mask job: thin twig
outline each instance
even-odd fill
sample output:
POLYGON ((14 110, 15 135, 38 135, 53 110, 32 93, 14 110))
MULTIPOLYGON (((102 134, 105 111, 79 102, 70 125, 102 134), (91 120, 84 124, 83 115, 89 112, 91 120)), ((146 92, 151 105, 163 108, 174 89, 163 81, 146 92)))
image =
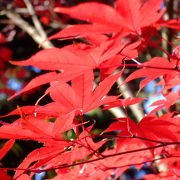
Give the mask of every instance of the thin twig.
POLYGON ((141 163, 128 164, 120 166, 108 167, 105 168, 104 171, 111 169, 122 168, 126 167, 135 166, 142 165, 146 163, 153 163, 162 159, 170 158, 175 157, 180 158, 180 156, 173 156, 167 157, 161 156, 161 157, 151 160, 140 162, 141 163))
POLYGON ((75 166, 85 164, 94 162, 108 158, 116 156, 120 156, 121 155, 134 153, 139 152, 155 149, 162 147, 173 145, 179 145, 180 143, 180 142, 170 142, 172 143, 167 143, 154 146, 143 148, 136 149, 128 151, 125 151, 117 153, 106 155, 105 155, 102 157, 81 162, 74 163, 70 164, 60 165, 56 167, 44 169, 32 169, 16 168, 3 168, 1 167, 0 169, 9 170, 21 170, 25 172, 23 173, 30 172, 41 173, 41 172, 53 170, 66 168, 75 166))

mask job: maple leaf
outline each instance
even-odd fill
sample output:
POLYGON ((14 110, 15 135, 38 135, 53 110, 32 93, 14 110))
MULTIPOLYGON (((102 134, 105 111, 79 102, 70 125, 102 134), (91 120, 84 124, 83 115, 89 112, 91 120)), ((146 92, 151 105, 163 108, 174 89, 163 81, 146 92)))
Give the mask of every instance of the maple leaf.
MULTIPOLYGON (((73 69, 74 73, 78 70, 83 72, 87 70, 99 68, 102 63, 113 57, 122 51, 124 51, 123 55, 126 57, 126 55, 129 57, 127 54, 131 54, 131 50, 137 57, 137 53, 134 53, 135 50, 139 44, 140 43, 136 43, 132 45, 130 45, 130 49, 128 46, 130 42, 130 41, 125 42, 127 43, 121 43, 120 40, 122 36, 121 35, 113 38, 106 38, 106 36, 100 36, 103 38, 98 38, 100 42, 97 44, 93 45, 82 44, 82 43, 71 45, 66 46, 62 48, 50 48, 42 50, 31 57, 27 60, 23 61, 10 61, 12 64, 17 65, 30 66, 28 65, 34 66, 43 70, 58 70, 69 71, 73 69)), ((94 42, 94 39, 92 42, 92 37, 90 36, 86 39, 90 39, 90 43, 94 42)))
MULTIPOLYGON (((77 139, 69 141, 68 140, 64 141, 58 141, 54 136, 54 139, 49 139, 46 144, 45 142, 45 147, 40 148, 33 151, 29 154, 19 166, 18 168, 27 169, 37 169, 43 166, 43 169, 50 168, 55 168, 58 166, 60 167, 61 165, 70 164, 78 160, 82 160, 90 154, 97 152, 97 150, 104 142, 95 143, 93 142, 91 137, 88 137, 86 133, 82 132, 80 135, 77 139), (36 163, 32 165, 33 162, 37 162, 36 163), (77 154, 80 153, 79 155, 77 154)), ((16 171, 15 178, 20 176, 21 174, 22 176, 22 172, 18 171, 16 171)), ((32 171, 31 176, 34 175, 34 171, 33 173, 32 171)))
MULTIPOLYGON (((64 122, 64 126, 59 125, 60 121, 58 120, 54 123, 38 120, 37 117, 31 116, 27 116, 23 115, 23 117, 15 121, 11 124, 3 125, 0 129, 0 138, 3 139, 12 139, 7 147, 5 146, 6 149, 3 148, 0 152, 2 157, 4 155, 5 151, 7 151, 12 145, 11 141, 12 142, 14 142, 14 138, 15 139, 34 140, 43 143, 45 147, 36 150, 29 154, 29 156, 20 164, 19 168, 21 168, 25 169, 29 167, 32 162, 39 161, 36 167, 40 167, 44 165, 48 162, 53 158, 64 152, 66 148, 72 145, 72 142, 67 140, 63 140, 61 137, 64 132, 70 129, 74 128, 72 121, 74 117, 74 112, 65 115, 61 120, 61 125, 63 120, 64 122), (41 128, 44 127, 43 129, 41 128)), ((18 177, 23 172, 17 170, 15 177, 18 177)), ((64 161, 66 161, 65 158, 64 161)))
POLYGON ((70 39, 86 37, 90 35, 111 34, 109 33, 116 32, 120 32, 123 36, 127 35, 127 33, 119 30, 117 27, 110 26, 99 24, 76 24, 78 25, 74 25, 68 26, 68 27, 53 35, 48 38, 48 40, 57 39, 61 38, 62 39, 70 39))
MULTIPOLYGON (((73 123, 75 115, 75 111, 73 111, 71 112, 61 116, 58 118, 56 120, 54 124, 53 131, 52 129, 53 133, 53 136, 58 138, 60 133, 67 131, 71 129, 75 128, 75 124, 73 123)), ((80 124, 79 125, 80 127, 80 124)))
MULTIPOLYGON (((177 60, 175 59, 170 62, 169 61, 169 60, 163 57, 155 57, 150 60, 140 65, 142 68, 142 69, 137 70, 128 76, 124 83, 126 83, 134 79, 141 78, 145 77, 145 79, 141 80, 140 87, 138 92, 151 81, 158 78, 162 76, 165 77, 170 74, 173 73, 178 79, 179 82, 179 71, 177 68, 177 60)), ((169 77, 168 80, 171 80, 169 77)))
POLYGON ((53 141, 61 141, 61 135, 66 131, 78 127, 76 126, 80 126, 83 124, 76 124, 73 122, 75 114, 75 110, 71 112, 66 114, 65 115, 58 118, 55 123, 50 122, 46 122, 43 118, 39 119, 37 115, 31 114, 28 115, 20 113, 21 117, 12 123, 10 124, 6 124, 0 127, 0 139, 25 139, 38 141, 48 145, 49 144, 53 145, 52 144, 51 140, 56 139, 53 141), (42 130, 41 127, 46 127, 42 130), (62 121, 64 125, 62 127, 62 121))
MULTIPOLYGON (((54 147, 53 146, 51 147, 43 147, 39 149, 37 149, 31 152, 23 161, 18 167, 19 168, 27 169, 28 168, 34 168, 32 167, 36 166, 36 168, 38 168, 42 166, 43 165, 44 165, 53 158, 54 158, 58 155, 64 152, 65 151, 64 148, 67 147, 63 145, 65 144, 60 145, 58 142, 58 145, 54 147), (31 165, 31 163, 36 162, 38 161, 43 161, 43 163, 38 165, 39 166, 33 165, 31 165)), ((16 178, 24 174, 22 173, 24 172, 17 170, 14 176, 14 178, 16 178)), ((33 173, 32 171, 31 176, 34 175, 34 171, 33 173)))
MULTIPOLYGON (((44 143, 45 147, 38 150, 33 151, 23 162, 19 167, 24 169, 28 168, 31 163, 38 160, 40 161, 34 165, 36 168, 46 164, 54 157, 58 158, 60 151, 72 143, 64 142, 60 141, 60 134, 74 127, 73 122, 75 114, 75 109, 77 112, 77 114, 81 114, 91 110, 101 105, 115 100, 117 97, 104 97, 110 89, 121 73, 110 76, 100 83, 100 84, 97 88, 93 90, 93 74, 91 71, 87 73, 78 77, 72 81, 72 87, 65 83, 53 82, 48 90, 53 100, 59 102, 59 106, 55 106, 58 112, 58 107, 64 105, 70 112, 60 116, 54 123, 49 122, 45 122, 41 120, 37 120, 38 116, 34 116, 34 111, 32 116, 23 114, 23 112, 20 113, 22 117, 11 124, 2 126, 0 129, 0 138, 24 139, 35 140, 44 143), (62 122, 64 123, 64 126, 61 126, 62 122), (43 129, 39 127, 47 127, 43 129)), ((78 151, 89 153, 91 152, 84 149, 78 150, 73 153, 69 153, 74 156, 72 159, 78 158, 75 155, 78 151)), ((86 143, 90 144, 91 148, 95 149, 95 146, 92 146, 93 142, 85 140, 86 143)), ((12 115, 17 114, 17 110, 9 114, 12 115)), ((15 177, 19 176, 21 173, 17 171, 15 177)), ((57 162, 53 161, 52 166, 59 162, 59 159, 57 162)), ((67 158, 62 162, 67 163, 67 158)), ((26 110, 27 106, 22 109, 26 110)), ((50 108, 46 104, 46 108, 50 108)), ((27 113, 31 113, 32 109, 27 113)), ((81 139, 81 146, 83 145, 81 139)), ((36 111, 37 115, 39 113, 36 111)), ((62 159, 62 156, 59 157, 62 159)), ((96 144, 96 148, 98 147, 96 144)))
POLYGON ((174 127, 180 127, 176 124, 169 121, 173 118, 169 118, 169 115, 172 116, 172 114, 166 114, 159 118, 158 118, 154 115, 148 115, 145 117, 138 123, 135 122, 129 118, 117 118, 118 120, 109 126, 105 131, 105 132, 114 131, 120 131, 118 134, 123 137, 125 138, 128 137, 132 137, 132 135, 139 137, 146 138, 152 140, 152 142, 150 141, 146 141, 142 139, 142 142, 146 144, 149 147, 157 143, 156 140, 159 141, 168 141, 166 140, 173 141, 178 141, 178 133, 173 133, 174 129, 174 127), (153 141, 154 139, 154 143, 153 141))
POLYGON ((179 99, 179 97, 178 93, 173 92, 172 90, 171 92, 170 92, 166 94, 164 94, 164 97, 167 99, 158 100, 151 104, 149 107, 151 107, 155 106, 155 110, 154 108, 150 113, 152 113, 156 112, 161 109, 164 108, 165 108, 166 111, 168 111, 169 107, 176 103, 179 99))
MULTIPOLYGON (((51 82, 50 87, 46 90, 46 94, 50 93, 51 98, 55 102, 52 102, 43 106, 25 106, 21 108, 20 107, 21 111, 25 111, 25 115, 40 119, 46 118, 46 119, 51 117, 54 118, 59 117, 66 114, 75 110, 76 113, 74 115, 82 114, 92 110, 104 104, 107 104, 117 99, 117 97, 115 96, 111 96, 105 97, 109 91, 112 86, 122 73, 123 71, 114 75, 108 77, 101 82, 94 90, 93 85, 94 76, 92 71, 89 71, 78 77, 72 80, 71 83, 73 85, 69 85, 66 83, 62 83, 60 79, 60 81, 55 81, 51 82)), ((13 115, 21 115, 21 113, 18 108, 10 113, 4 116, 0 116, 3 117, 13 115)))
POLYGON ((0 128, 0 138, 3 139, 27 139, 36 140, 41 139, 44 137, 49 137, 47 131, 51 131, 51 129, 53 125, 53 123, 48 122, 44 122, 41 120, 38 121, 36 118, 30 117, 31 121, 27 121, 21 118, 15 121, 11 124, 4 125, 1 127, 0 128), (42 129, 38 128, 43 126, 46 125, 46 130, 40 130, 42 129), (39 127, 36 126, 38 125, 39 127))
POLYGON ((99 27, 99 33, 109 33, 112 29, 111 33, 116 32, 122 32, 122 30, 126 34, 133 32, 140 34, 141 32, 141 28, 144 27, 149 26, 158 21, 164 12, 164 10, 159 11, 162 1, 163 0, 150 0, 143 3, 139 0, 118 0, 115 4, 115 9, 107 5, 95 2, 83 3, 73 7, 68 8, 58 7, 55 8, 55 12, 67 14, 74 18, 84 20, 93 23, 92 25, 75 25, 67 28, 50 37, 49 39, 69 37, 79 36, 81 31, 81 38, 84 34, 93 33, 91 32, 98 33, 98 25, 99 27), (100 10, 101 14, 97 14, 100 10), (103 31, 103 25, 104 27, 104 32, 103 31))
POLYGON ((113 102, 111 102, 102 109, 104 110, 115 107, 121 107, 122 106, 124 108, 127 106, 135 104, 142 102, 142 100, 146 99, 144 98, 137 98, 127 97, 129 98, 122 99, 118 99, 113 102))
MULTIPOLYGON (((53 167, 63 167, 64 164, 74 165, 80 161, 86 161, 88 157, 88 159, 92 158, 92 156, 100 156, 99 153, 98 149, 104 144, 104 141, 99 142, 95 143, 92 139, 87 133, 85 128, 85 131, 80 134, 77 138, 78 139, 71 140, 72 144, 68 150, 56 156, 56 158, 54 158, 48 161, 47 167, 51 165, 53 167)), ((41 165, 46 165, 41 163, 35 163, 37 164, 33 167, 35 168, 39 167, 41 165)))
POLYGON ((116 169, 114 173, 115 173, 116 177, 118 177, 123 173, 125 169, 132 166, 132 165, 137 167, 135 168, 140 168, 145 161, 147 161, 153 159, 153 157, 150 151, 147 150, 147 151, 138 151, 140 149, 146 148, 146 145, 143 143, 138 139, 129 139, 125 138, 123 139, 121 138, 117 140, 117 144, 115 145, 114 149, 112 149, 105 151, 102 153, 105 158, 99 161, 95 162, 96 166, 99 167, 100 167, 100 169, 108 170, 109 169, 116 169), (127 153, 130 152, 132 153, 127 153))
POLYGON ((127 27, 132 31, 138 32, 137 33, 141 31, 141 28, 152 25, 154 23, 159 20, 159 19, 162 15, 164 12, 164 10, 158 11, 159 10, 162 3, 162 0, 152 0, 146 1, 143 3, 139 0, 127 0, 129 1, 123 0, 117 0, 116 5, 117 6, 116 8, 119 14, 124 18, 124 22, 127 27))
POLYGON ((120 76, 122 72, 116 74, 108 77, 101 82, 100 83, 94 90, 93 87, 93 79, 94 81, 93 72, 89 71, 78 77, 72 80, 70 85, 66 83, 61 83, 61 81, 52 82, 50 87, 48 88, 46 92, 50 93, 51 98, 54 102, 45 105, 45 106, 38 109, 37 113, 40 112, 40 115, 41 114, 47 110, 49 115, 56 115, 57 117, 67 113, 75 110, 76 111, 76 115, 81 115, 94 109, 104 104, 107 104, 117 99, 117 97, 115 96, 106 96, 112 86, 119 77, 120 76))
POLYGON ((155 85, 157 86, 161 86, 163 87, 161 91, 158 92, 160 93, 164 91, 166 92, 168 90, 175 87, 176 85, 177 87, 180 83, 180 75, 179 77, 178 72, 174 71, 170 72, 172 73, 165 74, 161 80, 155 85))
MULTIPOLYGON (((134 57, 137 56, 137 51, 136 49, 139 44, 139 42, 134 43, 128 46, 129 42, 120 44, 119 42, 121 35, 116 38, 108 39, 104 38, 102 42, 97 45, 89 45, 83 44, 75 45, 71 45, 61 48, 51 48, 43 50, 37 53, 27 60, 23 61, 11 61, 12 64, 19 65, 25 65, 23 66, 31 65, 44 70, 52 70, 50 71, 59 70, 63 70, 63 73, 50 72, 39 76, 30 81, 28 85, 23 88, 22 90, 8 99, 11 99, 20 94, 38 86, 57 80, 62 82, 66 82, 80 75, 95 69, 100 69, 103 73, 103 69, 106 69, 106 74, 111 74, 117 67, 121 66, 122 59, 132 53, 134 57), (123 54, 117 58, 114 58, 121 50, 123 54)), ((92 37, 91 40, 92 42, 92 37)))
POLYGON ((163 21, 158 22, 156 26, 159 27, 166 27, 174 29, 180 29, 180 18, 176 18, 178 19, 172 19, 165 21, 161 20, 163 21))

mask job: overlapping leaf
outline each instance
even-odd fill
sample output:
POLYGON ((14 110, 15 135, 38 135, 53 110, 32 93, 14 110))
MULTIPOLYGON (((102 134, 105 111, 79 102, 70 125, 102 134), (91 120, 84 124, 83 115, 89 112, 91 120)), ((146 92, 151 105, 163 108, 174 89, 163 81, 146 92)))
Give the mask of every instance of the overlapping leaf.
POLYGON ((169 108, 169 107, 173 105, 177 102, 178 102, 179 98, 179 97, 178 93, 176 93, 172 91, 173 92, 170 92, 164 95, 164 97, 167 99, 164 99, 158 100, 151 104, 150 107, 154 107, 153 106, 156 108, 152 110, 151 113, 157 112, 157 111, 162 109, 163 107, 167 112, 169 108))
POLYGON ((174 128, 177 129, 175 128, 179 129, 179 126, 171 121, 172 119, 173 121, 172 114, 167 114, 163 116, 159 118, 158 118, 155 116, 149 115, 145 117, 138 123, 135 122, 129 118, 118 118, 119 121, 113 123, 105 132, 112 131, 120 131, 119 134, 120 136, 125 137, 132 137, 132 135, 139 137, 145 138, 145 140, 142 139, 142 142, 146 144, 147 144, 148 147, 152 145, 157 141, 163 142, 164 140, 165 142, 169 141, 177 141, 178 139, 178 133, 174 133, 174 128), (152 142, 150 141, 146 141, 146 139, 148 139, 152 140, 152 142))
POLYGON ((70 85, 56 81, 50 84, 52 85, 48 88, 47 92, 49 92, 51 97, 54 102, 45 105, 45 106, 38 110, 41 114, 47 110, 50 115, 55 115, 59 116, 75 110, 76 111, 76 115, 83 114, 96 108, 104 104, 107 104, 117 99, 117 97, 115 96, 107 96, 107 94, 112 86, 119 77, 120 76, 122 72, 116 74, 108 77, 104 80, 94 89, 93 88, 93 79, 94 79, 92 71, 90 71, 72 80, 72 84, 70 85), (51 110, 52 111, 48 111, 50 108, 51 110))
POLYGON ((119 37, 116 39, 105 39, 97 46, 90 46, 85 44, 75 45, 70 45, 63 48, 51 48, 43 50, 34 55, 26 61, 12 61, 11 64, 22 65, 26 66, 31 65, 44 70, 52 70, 50 71, 58 70, 62 70, 62 73, 50 72, 39 76, 30 81, 28 85, 22 90, 11 97, 12 98, 16 96, 21 93, 25 92, 31 89, 50 82, 57 80, 63 82, 67 82, 80 75, 98 68, 101 69, 109 69, 113 67, 113 69, 109 71, 110 75, 114 69, 121 65, 121 61, 133 51, 133 56, 136 55, 137 57, 137 52, 136 48, 140 44, 138 43, 133 44, 133 46, 126 43, 119 43, 119 37), (123 48, 123 55, 118 59, 113 59, 123 48), (108 67, 107 65, 108 62, 108 67))
POLYGON ((115 107, 121 107, 122 106, 124 108, 127 106, 135 104, 142 102, 142 100, 146 99, 144 98, 135 98, 129 97, 125 99, 118 99, 115 101, 108 104, 108 105, 103 108, 104 110, 107 109, 115 107))
MULTIPOLYGON (((18 168, 26 169, 29 168, 33 169, 37 169, 43 166, 45 168, 55 168, 62 165, 67 164, 71 164, 76 161, 79 160, 85 160, 84 158, 93 153, 93 154, 98 151, 95 151, 105 142, 94 143, 90 137, 89 138, 85 132, 81 133, 77 140, 71 141, 66 140, 68 141, 63 140, 61 141, 55 138, 55 137, 51 139, 46 139, 48 140, 46 141, 50 143, 45 143, 45 147, 40 148, 35 150, 29 154, 19 166, 18 168), (81 153, 82 154, 77 155, 77 153, 81 153)), ((15 178, 20 176, 24 174, 20 171, 16 171, 15 178)), ((33 173, 32 171, 31 176, 34 175, 34 171, 33 173)))
MULTIPOLYGON (((147 79, 143 79, 141 82, 139 91, 151 81, 158 78, 162 76, 165 77, 168 75, 173 73, 175 78, 177 77, 179 80, 179 70, 175 67, 177 67, 177 60, 173 59, 175 60, 169 61, 168 59, 161 57, 155 57, 150 60, 146 62, 141 65, 142 67, 141 69, 137 70, 130 75, 126 80, 125 83, 126 83, 134 79, 141 78, 145 78, 147 79)), ((166 79, 167 80, 171 80, 170 78, 166 79)))
POLYGON ((162 0, 153 0, 147 1, 143 3, 139 0, 117 0, 115 6, 115 8, 113 8, 104 4, 96 3, 98 2, 83 3, 79 5, 72 7, 68 8, 58 7, 54 10, 59 13, 64 13, 70 15, 71 17, 87 21, 95 24, 91 25, 75 25, 63 30, 60 32, 50 37, 50 39, 57 38, 72 37, 80 35, 81 31, 81 35, 91 33, 93 32, 98 33, 98 24, 99 26, 99 33, 105 33, 121 32, 123 31, 127 33, 127 34, 133 32, 140 34, 141 32, 141 28, 151 25, 157 21, 158 21, 164 12, 163 10, 159 11, 162 0), (102 26, 104 26, 104 32, 103 31, 102 26), (100 11, 102 13, 96 13, 100 11), (111 24, 111 26, 108 25, 111 24))

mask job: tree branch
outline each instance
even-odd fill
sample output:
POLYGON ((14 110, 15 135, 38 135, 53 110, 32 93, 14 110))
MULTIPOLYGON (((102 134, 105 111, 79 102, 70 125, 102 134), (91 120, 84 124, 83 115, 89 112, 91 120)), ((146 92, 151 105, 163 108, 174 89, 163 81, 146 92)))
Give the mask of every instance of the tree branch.
MULTIPOLYGON (((131 90, 130 91, 130 86, 129 88, 127 84, 120 85, 125 81, 122 76, 117 80, 118 86, 119 84, 119 89, 124 98, 133 97, 134 97, 134 96, 131 90)), ((130 106, 129 107, 133 113, 133 114, 136 118, 137 122, 140 122, 141 120, 144 116, 144 111, 143 113, 142 108, 139 104, 135 104, 130 106)))
POLYGON ((46 33, 45 32, 37 16, 36 17, 36 13, 30 1, 28 0, 24 0, 25 3, 28 11, 32 18, 32 20, 36 30, 38 33, 42 38, 42 39, 46 40, 44 39, 47 39, 46 33))
POLYGON ((94 162, 108 158, 116 156, 120 156, 121 155, 133 153, 145 151, 155 149, 162 147, 173 145, 179 145, 180 143, 180 142, 169 142, 171 143, 167 143, 158 145, 145 148, 141 148, 128 151, 121 152, 108 155, 103 155, 105 156, 94 159, 89 160, 81 162, 74 163, 70 164, 60 165, 56 167, 44 169, 32 169, 16 168, 2 168, 1 166, 0 171, 1 169, 8 170, 19 170, 24 171, 24 173, 30 172, 41 173, 41 172, 53 170, 66 168, 75 166, 85 164, 94 162))
POLYGON ((42 47, 44 48, 48 48, 53 47, 53 46, 50 41, 46 41, 44 40, 47 40, 40 35, 39 34, 36 29, 27 22, 18 14, 9 10, 6 10, 2 12, 13 22, 11 23, 13 23, 17 26, 23 30, 32 37, 32 38, 37 44, 42 44, 42 47), (43 44, 41 43, 44 41, 45 41, 43 44))

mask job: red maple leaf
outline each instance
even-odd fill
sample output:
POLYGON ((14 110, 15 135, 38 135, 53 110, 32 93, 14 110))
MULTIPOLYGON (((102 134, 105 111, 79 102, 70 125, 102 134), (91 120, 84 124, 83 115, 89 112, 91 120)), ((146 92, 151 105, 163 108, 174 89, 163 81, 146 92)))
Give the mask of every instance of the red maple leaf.
POLYGON ((124 108, 127 106, 135 104, 142 102, 142 100, 146 99, 144 98, 137 98, 127 97, 129 98, 122 99, 118 99, 113 102, 111 102, 102 109, 104 110, 109 109, 115 107, 121 107, 122 106, 124 108))
POLYGON ((18 115, 22 116, 22 111, 26 117, 30 117, 37 118, 41 121, 45 118, 55 118, 59 117, 55 123, 56 129, 53 130, 55 134, 63 127, 59 125, 62 123, 62 119, 71 119, 69 125, 64 125, 64 128, 70 127, 72 128, 71 124, 73 120, 75 115, 81 115, 94 109, 102 105, 107 104, 114 101, 119 97, 115 96, 107 96, 107 92, 108 93, 112 86, 122 73, 122 72, 110 76, 105 79, 94 89, 93 85, 94 76, 92 70, 72 80, 70 85, 66 83, 62 83, 61 81, 53 81, 50 86, 46 91, 46 93, 50 93, 51 98, 54 101, 50 103, 43 106, 25 106, 17 109, 2 117, 13 115, 18 115), (73 113, 73 117, 68 113, 73 113))
POLYGON ((162 109, 163 107, 167 112, 169 108, 169 107, 176 103, 177 101, 178 103, 179 98, 179 94, 172 91, 166 94, 164 94, 164 97, 167 99, 164 99, 158 100, 151 104, 150 107, 153 107, 154 105, 155 109, 154 109, 149 113, 152 113, 157 112, 157 111, 162 109))
POLYGON ((162 27, 166 27, 174 29, 178 29, 179 31, 180 27, 180 18, 176 18, 178 19, 172 19, 165 21, 163 21, 163 20, 157 23, 157 27, 160 27, 158 26, 162 27))
POLYGON ((94 78, 92 71, 89 71, 78 77, 72 80, 70 85, 66 83, 62 83, 61 81, 56 81, 51 83, 51 86, 47 89, 46 93, 50 93, 51 98, 54 101, 42 107, 37 109, 37 113, 43 114, 43 113, 57 117, 67 113, 75 110, 76 111, 76 115, 81 115, 94 109, 102 105, 107 104, 116 100, 118 96, 107 96, 107 94, 112 86, 119 77, 120 76, 122 72, 116 74, 108 77, 101 82, 100 83, 94 90, 93 86, 93 82, 94 78))
POLYGON ((177 83, 180 82, 179 76, 179 72, 177 64, 178 60, 176 59, 171 59, 171 61, 163 57, 155 57, 150 60, 138 66, 142 67, 141 69, 137 70, 131 74, 130 75, 125 81, 124 83, 126 83, 134 79, 141 78, 146 78, 142 80, 141 81, 139 91, 151 81, 156 79, 162 76, 163 77, 166 79, 166 84, 167 82, 173 80, 167 75, 171 75, 173 73, 174 76, 173 77, 178 79, 177 83))
POLYGON ((60 7, 55 7, 55 11, 59 13, 64 13, 70 15, 71 17, 87 21, 93 23, 92 25, 87 24, 83 25, 77 25, 71 26, 52 36, 49 39, 69 37, 81 36, 93 33, 93 34, 97 33, 101 34, 102 33, 107 33, 120 32, 124 31, 126 35, 127 34, 133 32, 140 34, 143 27, 149 26, 158 21, 163 14, 164 10, 159 11, 162 1, 163 0, 150 0, 143 3, 139 0, 117 0, 115 3, 115 8, 111 7, 107 5, 95 2, 83 3, 73 7, 68 8, 60 7), (100 11, 102 13, 96 13, 100 11))
MULTIPOLYGON (((51 48, 43 50, 34 55, 26 61, 11 61, 12 64, 19 65, 31 65, 44 70, 52 70, 50 71, 59 70, 63 70, 63 72, 61 73, 50 72, 39 76, 30 81, 28 85, 23 89, 19 92, 12 96, 10 99, 18 95, 19 94, 27 91, 38 86, 48 83, 52 81, 58 80, 62 82, 66 82, 71 80, 86 72, 92 71, 95 69, 99 69, 107 75, 112 73, 114 69, 120 66, 123 59, 130 56, 137 56, 137 51, 136 49, 139 44, 139 42, 134 43, 128 46, 129 42, 125 43, 119 43, 121 35, 116 38, 109 39, 104 37, 102 42, 95 45, 88 45, 84 44, 74 45, 70 45, 63 48, 51 48), (117 54, 119 58, 115 58, 117 54), (121 53, 122 50, 122 55, 121 53)), ((93 41, 91 37, 90 42, 93 41)))
MULTIPOLYGON (((114 131, 120 131, 118 135, 125 138, 127 137, 131 137, 133 136, 142 138, 142 142, 146 144, 149 147, 155 144, 156 143, 165 141, 165 142, 170 141, 168 142, 178 141, 178 132, 174 133, 174 128, 177 129, 180 127, 177 124, 172 122, 173 118, 171 113, 170 114, 166 114, 162 116, 159 118, 154 115, 149 115, 145 116, 138 124, 129 118, 116 118, 120 121, 117 121, 113 123, 107 128, 105 132, 114 131), (146 141, 146 138, 151 140, 153 141, 146 141)), ((120 145, 122 142, 120 138, 120 140, 120 145)))

